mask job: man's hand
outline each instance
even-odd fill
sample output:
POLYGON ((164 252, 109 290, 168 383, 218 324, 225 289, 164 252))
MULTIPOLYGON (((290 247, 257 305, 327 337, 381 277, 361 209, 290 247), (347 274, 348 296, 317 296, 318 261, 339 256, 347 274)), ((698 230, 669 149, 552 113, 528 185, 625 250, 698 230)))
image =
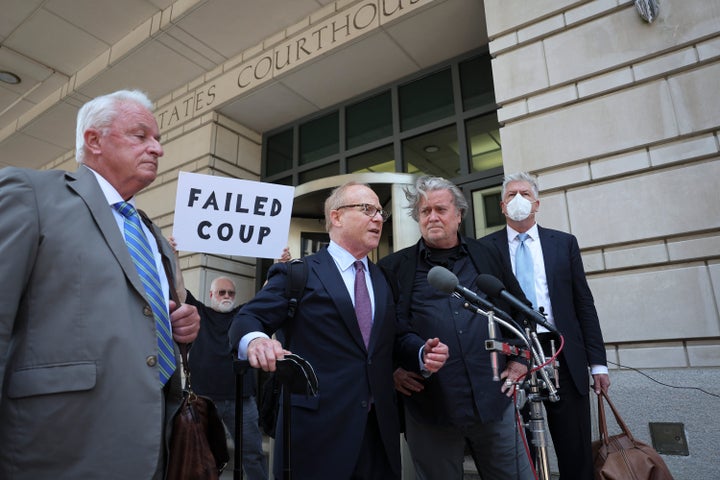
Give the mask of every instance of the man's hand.
POLYGON ((521 363, 513 361, 508 361, 506 368, 500 375, 501 380, 504 380, 501 387, 501 392, 506 394, 506 396, 511 397, 514 392, 516 382, 527 373, 528 369, 527 366, 521 363))
POLYGON ((448 346, 440 342, 439 338, 428 339, 423 348, 423 362, 425 370, 435 374, 445 363, 449 355, 449 350, 448 346))
POLYGON ((416 392, 421 392, 424 388, 424 384, 420 382, 424 379, 420 374, 402 369, 404 368, 399 367, 394 371, 393 376, 395 388, 401 393, 407 396, 409 396, 416 392))
POLYGON ((275 260, 274 263, 285 263, 289 262, 292 258, 289 247, 286 246, 283 250, 281 257, 275 260))
POLYGON ((250 364, 253 368, 261 368, 262 370, 272 372, 276 370, 276 361, 285 355, 292 352, 284 349, 279 341, 272 339, 261 337, 253 339, 249 344, 247 351, 247 357, 250 364))
POLYGON ((170 245, 173 251, 176 255, 179 253, 177 249, 177 245, 176 241, 173 236, 168 236, 170 237, 167 237, 168 242, 170 245))
POLYGON ((607 393, 611 383, 608 374, 593 374, 592 376, 594 382, 592 387, 597 395, 599 396, 601 389, 603 393, 607 393))
POLYGON ((185 344, 193 342, 197 336, 200 329, 200 317, 196 307, 188 304, 182 304, 178 307, 174 301, 170 300, 169 304, 170 308, 170 320, 172 328, 173 338, 176 342, 185 344))

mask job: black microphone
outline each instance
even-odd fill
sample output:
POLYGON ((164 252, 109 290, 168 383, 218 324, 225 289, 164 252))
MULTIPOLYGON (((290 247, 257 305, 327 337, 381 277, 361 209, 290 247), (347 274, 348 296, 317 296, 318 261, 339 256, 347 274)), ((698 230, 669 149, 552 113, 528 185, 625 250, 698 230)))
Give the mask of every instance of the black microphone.
POLYGON ((507 301, 520 311, 527 317, 554 333, 560 335, 555 327, 548 323, 545 317, 528 306, 506 290, 502 282, 494 276, 487 274, 480 274, 477 279, 476 283, 480 290, 492 297, 497 298, 501 298, 507 301))
POLYGON ((472 303, 478 304, 488 309, 493 309, 494 306, 487 300, 480 297, 474 292, 459 284, 457 276, 447 269, 441 266, 434 266, 429 270, 427 277, 428 283, 436 289, 448 294, 457 293, 472 303))

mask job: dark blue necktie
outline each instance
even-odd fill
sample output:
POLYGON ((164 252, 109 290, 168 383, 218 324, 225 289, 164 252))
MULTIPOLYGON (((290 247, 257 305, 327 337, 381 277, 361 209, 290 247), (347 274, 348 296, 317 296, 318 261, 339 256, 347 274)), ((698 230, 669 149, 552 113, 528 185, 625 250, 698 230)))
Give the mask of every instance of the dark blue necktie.
POLYGON ((364 263, 359 260, 354 262, 355 272, 354 295, 355 293, 355 310, 360 330, 362 334, 365 345, 368 346, 372 327, 372 308, 369 293, 366 282, 364 271, 364 263))
POLYGON ((160 280, 151 248, 141 226, 139 215, 133 206, 125 202, 119 202, 112 205, 124 218, 124 236, 131 256, 144 287, 154 315, 159 351, 158 361, 160 382, 163 386, 174 372, 176 365, 172 338, 170 328, 169 317, 161 286, 160 280))
POLYGON ((515 254, 516 277, 527 299, 532 302, 533 308, 537 308, 535 289, 534 269, 532 256, 529 248, 525 242, 529 237, 527 233, 520 233, 517 237, 520 242, 515 254))

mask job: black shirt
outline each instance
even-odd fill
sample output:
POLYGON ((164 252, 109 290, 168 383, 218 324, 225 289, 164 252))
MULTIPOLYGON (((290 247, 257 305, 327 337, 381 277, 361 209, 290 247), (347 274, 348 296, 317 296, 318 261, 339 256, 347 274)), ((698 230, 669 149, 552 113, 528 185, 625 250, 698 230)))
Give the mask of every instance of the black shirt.
MULTIPOLYGON (((233 365, 232 349, 229 340, 228 332, 235 315, 242 306, 238 306, 226 313, 216 311, 197 300, 188 290, 186 303, 197 307, 201 320, 201 327, 197 337, 193 343, 189 353, 189 366, 192 388, 198 394, 207 396, 214 400, 235 400, 235 376, 233 365)), ((255 370, 251 369, 244 375, 243 396, 247 397, 256 393, 255 370)))
MULTIPOLYGON (((501 394, 499 385, 488 388, 488 383, 492 376, 489 353, 485 348, 485 340, 489 337, 486 317, 462 307, 466 301, 435 289, 427 282, 427 274, 432 267, 438 265, 446 268, 457 276, 461 285, 476 291, 475 282, 479 274, 470 258, 464 239, 460 236, 460 244, 454 248, 442 250, 430 248, 421 240, 419 247, 419 255, 412 293, 410 317, 413 328, 424 338, 439 337, 450 349, 450 356, 442 369, 431 377, 428 381, 440 383, 443 391, 453 393, 442 397, 444 415, 436 411, 432 417, 459 427, 469 426, 479 421, 487 421, 493 418, 480 407, 489 403, 504 403, 508 400, 501 394)), ((479 296, 486 297, 482 292, 477 292, 479 296)))

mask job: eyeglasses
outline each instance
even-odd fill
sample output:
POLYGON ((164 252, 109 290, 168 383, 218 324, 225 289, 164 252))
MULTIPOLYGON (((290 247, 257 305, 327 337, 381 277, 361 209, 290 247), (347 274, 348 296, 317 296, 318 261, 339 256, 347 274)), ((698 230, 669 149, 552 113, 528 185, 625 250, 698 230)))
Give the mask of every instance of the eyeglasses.
POLYGON ((352 204, 340 206, 335 210, 339 210, 345 208, 360 208, 363 213, 369 217, 374 217, 378 212, 381 217, 383 222, 387 221, 390 215, 391 214, 387 211, 370 204, 363 203, 361 204, 352 204))
POLYGON ((217 292, 218 296, 222 297, 226 295, 231 296, 229 297, 234 297, 236 292, 232 290, 218 290, 217 292))

